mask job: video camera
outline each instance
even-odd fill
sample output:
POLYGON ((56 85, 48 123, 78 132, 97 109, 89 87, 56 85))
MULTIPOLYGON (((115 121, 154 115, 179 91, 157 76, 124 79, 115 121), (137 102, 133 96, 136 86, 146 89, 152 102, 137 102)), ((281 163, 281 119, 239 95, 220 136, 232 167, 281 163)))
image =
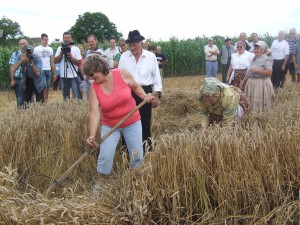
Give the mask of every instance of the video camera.
POLYGON ((68 43, 70 42, 64 42, 63 44, 62 42, 61 49, 62 53, 65 55, 66 55, 71 52, 71 47, 68 46, 70 45, 74 45, 74 43, 72 42, 68 43))
POLYGON ((31 46, 27 46, 26 49, 26 56, 31 62, 33 60, 32 47, 31 46))

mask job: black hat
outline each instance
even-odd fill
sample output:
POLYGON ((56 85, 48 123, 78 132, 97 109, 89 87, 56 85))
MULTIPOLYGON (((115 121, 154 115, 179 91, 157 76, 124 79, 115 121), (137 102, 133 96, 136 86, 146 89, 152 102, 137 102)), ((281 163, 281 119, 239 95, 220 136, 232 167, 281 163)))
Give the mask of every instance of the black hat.
POLYGON ((128 39, 125 42, 128 44, 135 42, 143 41, 145 38, 141 35, 140 34, 138 30, 132 30, 134 31, 130 31, 128 35, 128 39))
POLYGON ((225 41, 225 42, 230 41, 232 40, 230 38, 226 38, 225 41))

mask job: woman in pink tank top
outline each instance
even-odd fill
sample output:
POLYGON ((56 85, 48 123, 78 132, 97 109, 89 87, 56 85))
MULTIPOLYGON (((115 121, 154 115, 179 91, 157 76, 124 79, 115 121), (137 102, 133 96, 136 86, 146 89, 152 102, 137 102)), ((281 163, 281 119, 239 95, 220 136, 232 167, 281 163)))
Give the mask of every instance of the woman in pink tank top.
MULTIPOLYGON (((86 57, 83 64, 83 69, 85 74, 93 78, 94 82, 90 91, 90 113, 89 122, 90 134, 86 141, 87 145, 94 148, 93 142, 96 136, 97 130, 101 121, 101 136, 103 137, 114 126, 136 107, 136 103, 132 96, 131 92, 132 92, 149 103, 155 98, 150 94, 152 93, 146 94, 141 86, 137 84, 130 73, 125 70, 114 69, 110 70, 106 59, 97 54, 91 54, 86 57)), ((138 110, 129 118, 103 142, 100 147, 101 150, 98 159, 97 172, 101 175, 108 175, 111 173, 115 151, 120 137, 120 133, 122 132, 126 142, 130 158, 130 167, 133 169, 141 165, 143 160, 142 130, 139 111, 138 110)))

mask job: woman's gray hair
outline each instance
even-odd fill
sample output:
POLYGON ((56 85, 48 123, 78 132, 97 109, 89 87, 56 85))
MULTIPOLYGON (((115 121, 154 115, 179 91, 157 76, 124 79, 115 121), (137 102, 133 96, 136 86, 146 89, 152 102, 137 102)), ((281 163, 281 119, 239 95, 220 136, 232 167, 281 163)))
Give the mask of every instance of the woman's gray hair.
POLYGON ((99 55, 100 54, 90 53, 92 54, 88 54, 84 60, 82 68, 83 68, 83 72, 88 76, 94 76, 92 75, 96 72, 100 72, 104 74, 104 75, 108 75, 109 71, 109 65, 107 59, 104 58, 99 55))

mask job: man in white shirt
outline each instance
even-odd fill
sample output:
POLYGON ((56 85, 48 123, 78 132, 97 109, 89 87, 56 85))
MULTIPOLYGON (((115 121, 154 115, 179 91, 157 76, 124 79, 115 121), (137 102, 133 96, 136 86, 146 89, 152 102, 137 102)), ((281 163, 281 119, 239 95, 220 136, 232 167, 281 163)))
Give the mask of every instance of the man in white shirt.
POLYGON ((217 57, 219 53, 219 51, 216 45, 213 45, 213 39, 211 38, 208 39, 208 44, 204 46, 205 57, 206 61, 206 77, 217 77, 218 67, 218 62, 217 57))
MULTIPOLYGON (((162 82, 160 74, 159 69, 155 55, 148 51, 142 48, 142 42, 145 38, 141 35, 138 30, 134 30, 129 32, 128 38, 126 42, 129 46, 129 51, 122 54, 119 63, 118 68, 125 69, 131 73, 138 84, 141 85, 145 92, 145 93, 160 92, 161 94, 162 88, 162 82)), ((155 96, 155 98, 152 102, 152 104, 146 104, 138 111, 140 111, 142 126, 143 137, 143 141, 149 145, 151 151, 151 126, 152 108, 157 107, 158 103, 158 96, 155 96)), ((143 101, 139 97, 133 94, 137 105, 143 101)), ((144 152, 146 149, 144 144, 144 146, 144 152)))
POLYGON ((43 65, 42 70, 42 74, 40 75, 44 76, 45 81, 46 81, 47 86, 48 87, 43 90, 44 100, 46 103, 48 100, 48 91, 50 86, 51 80, 51 71, 52 73, 55 81, 56 79, 56 67, 54 63, 53 49, 49 46, 48 47, 48 43, 49 39, 47 34, 43 33, 42 35, 41 33, 41 45, 38 46, 34 48, 34 54, 36 54, 40 56, 42 60, 43 65))
POLYGON ((272 74, 271 78, 274 88, 277 88, 281 87, 282 89, 285 79, 285 68, 288 61, 289 53, 289 46, 288 42, 284 40, 285 35, 285 31, 279 31, 278 35, 278 39, 273 41, 270 50, 272 53, 272 57, 274 61, 273 60, 272 74))
POLYGON ((109 44, 110 46, 109 48, 104 51, 106 52, 104 52, 107 58, 109 64, 109 68, 112 69, 114 68, 114 58, 119 52, 120 54, 120 52, 117 46, 116 45, 116 39, 113 37, 112 36, 109 40, 109 44))
POLYGON ((54 61, 56 65, 56 63, 60 63, 60 77, 61 87, 63 94, 63 98, 65 99, 70 98, 70 90, 71 88, 73 92, 76 99, 82 99, 82 96, 80 90, 80 79, 78 79, 77 70, 78 72, 78 65, 80 64, 81 60, 81 55, 80 51, 78 47, 74 46, 74 44, 72 41, 72 36, 70 32, 64 32, 63 37, 63 41, 64 41, 63 45, 58 47, 57 52, 56 52, 54 61))

